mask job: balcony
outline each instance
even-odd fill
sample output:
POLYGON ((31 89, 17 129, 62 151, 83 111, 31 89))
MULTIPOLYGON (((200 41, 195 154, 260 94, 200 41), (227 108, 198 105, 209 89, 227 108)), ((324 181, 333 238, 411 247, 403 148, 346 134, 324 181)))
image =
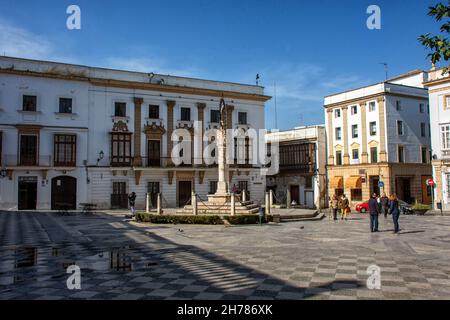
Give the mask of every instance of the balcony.
POLYGON ((441 155, 442 159, 450 160, 450 149, 445 149, 441 150, 441 155))
POLYGON ((52 157, 48 155, 39 156, 27 155, 18 156, 16 155, 5 155, 2 160, 2 164, 7 167, 52 167, 52 157))

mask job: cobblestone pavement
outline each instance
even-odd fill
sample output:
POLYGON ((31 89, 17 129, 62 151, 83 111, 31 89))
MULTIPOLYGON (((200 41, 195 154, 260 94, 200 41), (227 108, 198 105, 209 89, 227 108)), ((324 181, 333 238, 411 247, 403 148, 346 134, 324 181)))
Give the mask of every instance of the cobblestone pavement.
POLYGON ((259 226, 242 226, 144 225, 129 221, 121 217, 103 214, 59 216, 55 213, 0 213, 0 299, 450 299, 450 217, 428 216, 401 216, 401 235, 393 235, 391 221, 380 217, 380 233, 369 233, 368 217, 354 214, 350 220, 336 222, 328 220, 259 226), (75 263, 81 268, 81 290, 68 290, 66 284, 67 277, 66 268, 75 263), (369 290, 366 286, 368 265, 377 264, 381 269, 381 290, 369 290))

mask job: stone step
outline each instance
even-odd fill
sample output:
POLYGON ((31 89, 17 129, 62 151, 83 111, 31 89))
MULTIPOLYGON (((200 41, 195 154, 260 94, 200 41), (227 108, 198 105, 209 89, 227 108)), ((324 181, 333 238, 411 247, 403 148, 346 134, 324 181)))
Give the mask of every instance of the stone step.
POLYGON ((281 215, 280 217, 280 221, 283 222, 305 221, 316 221, 321 220, 323 219, 325 215, 323 212, 321 213, 316 212, 315 214, 294 215, 284 215, 286 216, 281 215))

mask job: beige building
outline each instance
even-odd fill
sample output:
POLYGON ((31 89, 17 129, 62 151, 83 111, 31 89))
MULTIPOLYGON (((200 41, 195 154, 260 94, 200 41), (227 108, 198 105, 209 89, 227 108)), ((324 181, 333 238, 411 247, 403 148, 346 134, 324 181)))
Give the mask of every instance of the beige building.
POLYGON ((329 195, 345 193, 353 206, 368 199, 371 193, 396 193, 400 199, 412 203, 416 201, 424 203, 431 203, 431 189, 426 187, 425 181, 431 177, 430 150, 430 137, 428 91, 422 87, 427 75, 422 71, 418 70, 384 82, 325 97, 325 109, 327 136, 328 163, 327 167, 329 195))

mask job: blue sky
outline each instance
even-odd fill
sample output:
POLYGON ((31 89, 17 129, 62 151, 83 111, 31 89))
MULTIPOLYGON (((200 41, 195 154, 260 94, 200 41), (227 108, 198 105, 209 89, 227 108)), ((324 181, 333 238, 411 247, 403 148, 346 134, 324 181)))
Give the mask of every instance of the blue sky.
MULTIPOLYGON (((438 32, 438 26, 427 14, 427 8, 438 1, 404 0, 377 1, 353 0, 276 1, 272 0, 214 0, 154 1, 46 0, 34 1, 0 0, 0 54, 133 70, 254 84, 257 72, 261 75, 260 84, 266 87, 266 94, 272 95, 275 81, 277 85, 278 128, 287 129, 295 126, 324 123, 323 97, 336 92, 385 80, 384 68, 380 63, 389 63, 389 75, 394 76, 417 68, 428 69, 430 65, 426 58, 427 53, 415 39, 425 32, 438 32), (72 3, 81 7, 82 30, 71 31, 66 28, 66 9, 72 3), (371 3, 381 7, 381 30, 368 30, 366 9, 371 3)), ((275 128, 274 103, 274 98, 266 104, 266 128, 275 128)))

